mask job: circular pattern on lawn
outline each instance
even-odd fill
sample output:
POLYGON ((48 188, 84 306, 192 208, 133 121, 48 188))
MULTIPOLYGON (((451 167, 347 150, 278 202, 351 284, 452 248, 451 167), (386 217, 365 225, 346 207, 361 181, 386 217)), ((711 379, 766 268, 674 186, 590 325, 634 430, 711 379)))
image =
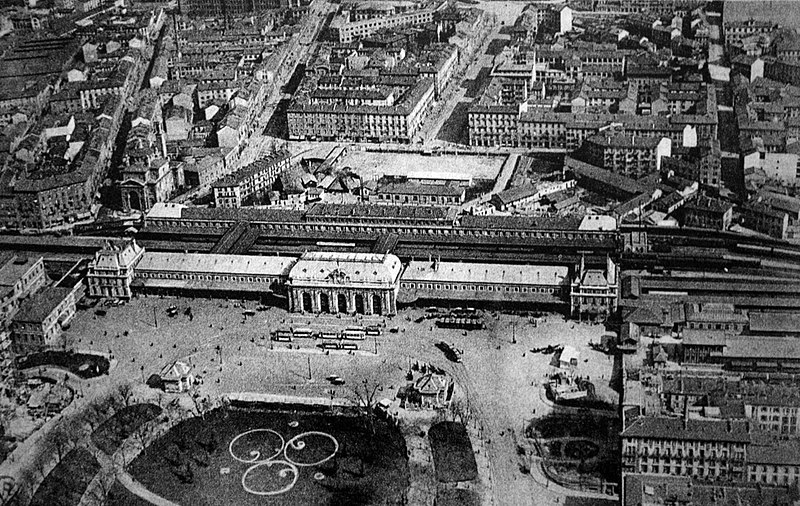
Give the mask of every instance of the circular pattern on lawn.
POLYGON ((339 449, 338 441, 331 435, 325 432, 313 431, 309 431, 297 435, 287 442, 284 448, 284 456, 287 461, 295 465, 302 467, 307 467, 319 465, 333 458, 339 449), (333 449, 329 454, 318 460, 311 462, 298 462, 292 459, 289 455, 289 449, 301 451, 306 449, 306 440, 309 436, 319 436, 327 439, 333 443, 333 449))
POLYGON ((271 429, 254 429, 242 433, 235 437, 229 444, 229 452, 234 459, 242 463, 256 463, 269 461, 280 455, 284 448, 285 444, 285 440, 283 436, 277 432, 271 429), (268 449, 275 452, 268 457, 261 459, 261 452, 257 449, 252 449, 248 452, 251 458, 240 457, 234 450, 234 446, 240 446, 248 441, 257 448, 268 449), (268 445, 266 441, 259 442, 260 437, 256 435, 271 434, 280 439, 280 445, 268 445), (237 445, 241 438, 243 442, 237 445))
MULTIPOLYGON (((254 495, 269 496, 281 494, 289 491, 294 487, 299 477, 299 472, 297 467, 290 463, 282 460, 271 460, 258 463, 248 468, 242 476, 241 482, 245 491, 254 495), (278 478, 285 479, 291 473, 292 475, 291 482, 284 486, 273 490, 268 489, 264 490, 259 490, 248 485, 247 478, 252 472, 262 468, 266 468, 270 469, 274 466, 284 466, 278 472, 278 478)), ((268 483, 273 480, 269 480, 261 479, 261 483, 267 482, 268 483)))

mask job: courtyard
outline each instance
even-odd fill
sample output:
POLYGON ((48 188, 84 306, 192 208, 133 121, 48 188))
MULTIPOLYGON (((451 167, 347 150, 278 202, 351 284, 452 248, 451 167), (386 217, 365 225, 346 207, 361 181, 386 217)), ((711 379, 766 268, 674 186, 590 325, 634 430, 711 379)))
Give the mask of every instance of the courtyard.
POLYGON ((349 166, 366 181, 376 180, 385 175, 404 175, 412 173, 446 172, 457 166, 460 174, 470 176, 474 179, 486 179, 495 180, 506 157, 498 156, 460 156, 456 155, 426 156, 414 153, 373 152, 350 149, 337 165, 341 167, 349 166))

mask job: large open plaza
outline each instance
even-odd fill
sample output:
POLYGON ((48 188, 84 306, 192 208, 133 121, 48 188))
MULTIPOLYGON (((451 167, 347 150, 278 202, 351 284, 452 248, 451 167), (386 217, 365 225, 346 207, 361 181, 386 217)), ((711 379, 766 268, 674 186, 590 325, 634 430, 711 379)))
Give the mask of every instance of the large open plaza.
POLYGON ((365 381, 377 388, 377 398, 393 399, 392 412, 402 411, 394 397, 406 383, 406 374, 417 364, 430 364, 447 372, 455 381, 455 401, 470 407, 472 425, 485 441, 490 462, 493 493, 498 501, 533 497, 533 490, 543 485, 544 476, 520 474, 517 460, 507 461, 508 446, 515 447, 524 439, 524 432, 531 419, 540 417, 554 409, 543 388, 549 374, 557 370, 553 365, 554 355, 530 351, 550 345, 574 347, 580 354, 576 373, 594 383, 597 396, 615 404, 619 396, 609 386, 614 359, 589 347, 589 342, 599 342, 606 329, 601 325, 569 321, 557 313, 533 316, 487 311, 483 314, 487 329, 468 331, 438 328, 426 308, 405 308, 392 318, 360 316, 297 315, 275 307, 263 308, 252 301, 158 297, 141 297, 119 306, 104 307, 105 316, 98 316, 95 309, 80 310, 68 332, 68 346, 112 354, 116 364, 110 373, 112 381, 134 381, 139 396, 152 398, 155 393, 142 382, 176 360, 190 364, 201 383, 196 389, 201 397, 214 398, 233 393, 267 394, 325 399, 337 402, 355 402, 354 390, 365 381), (287 328, 339 330, 356 325, 380 325, 383 334, 359 342, 359 351, 322 350, 312 338, 280 343, 269 338, 272 331, 287 328), (461 364, 450 361, 435 344, 442 340, 463 351, 461 364), (325 378, 339 375, 344 384, 334 385, 325 378), (171 306, 178 307, 175 316, 166 315, 171 306))

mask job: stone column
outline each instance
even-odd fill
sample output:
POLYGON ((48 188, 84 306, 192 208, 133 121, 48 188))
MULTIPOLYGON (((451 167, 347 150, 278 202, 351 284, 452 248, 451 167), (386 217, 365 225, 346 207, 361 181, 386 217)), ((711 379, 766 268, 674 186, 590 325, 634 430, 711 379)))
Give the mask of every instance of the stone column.
POLYGON ((350 290, 347 294, 348 300, 348 313, 355 313, 356 309, 355 292, 351 291, 350 290))
POLYGON ((332 290, 328 290, 329 309, 329 313, 334 314, 338 313, 338 293, 332 290))
POLYGON ((372 301, 373 293, 368 291, 365 291, 362 296, 364 301, 364 315, 373 315, 373 310, 372 301))
POLYGON ((392 314, 396 313, 395 300, 394 296, 393 291, 387 291, 382 294, 382 311, 384 315, 392 314))
POLYGON ((318 290, 314 290, 312 294, 312 309, 314 313, 319 313, 321 308, 320 307, 320 291, 318 290))

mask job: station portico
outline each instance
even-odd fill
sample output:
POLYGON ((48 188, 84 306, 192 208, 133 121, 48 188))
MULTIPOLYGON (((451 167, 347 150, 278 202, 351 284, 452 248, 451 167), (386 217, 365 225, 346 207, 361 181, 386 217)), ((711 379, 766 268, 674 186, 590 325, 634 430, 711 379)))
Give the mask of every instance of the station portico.
POLYGON ((291 311, 309 313, 330 313, 391 315, 396 313, 396 303, 402 264, 396 256, 388 254, 338 253, 306 252, 291 269, 287 286, 291 311))

